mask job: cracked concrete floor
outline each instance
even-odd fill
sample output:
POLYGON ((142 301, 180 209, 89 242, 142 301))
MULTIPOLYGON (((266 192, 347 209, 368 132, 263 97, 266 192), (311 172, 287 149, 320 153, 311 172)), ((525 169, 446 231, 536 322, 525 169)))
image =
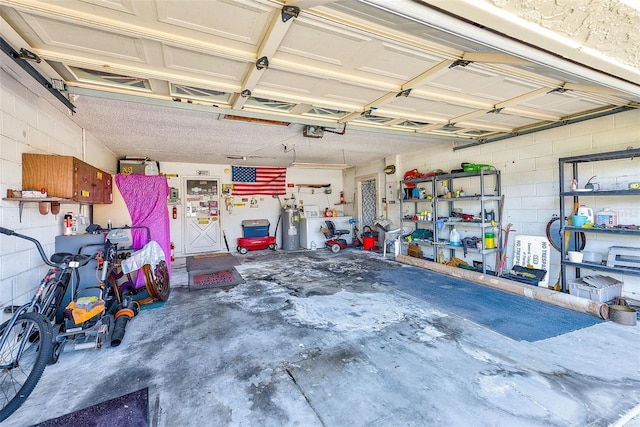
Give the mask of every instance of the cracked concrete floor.
POLYGON ((148 386, 151 426, 422 426, 429 425, 466 426, 530 426, 639 425, 633 417, 640 408, 640 326, 633 327, 607 322, 534 343, 514 341, 475 323, 372 280, 368 272, 396 268, 401 281, 403 266, 379 254, 353 250, 334 254, 327 250, 286 252, 258 251, 239 257, 242 264, 236 267, 247 283, 224 289, 188 290, 184 258, 173 264, 172 293, 166 305, 144 311, 131 321, 120 347, 62 353, 58 363, 48 367, 31 397, 2 425, 29 426, 148 386))

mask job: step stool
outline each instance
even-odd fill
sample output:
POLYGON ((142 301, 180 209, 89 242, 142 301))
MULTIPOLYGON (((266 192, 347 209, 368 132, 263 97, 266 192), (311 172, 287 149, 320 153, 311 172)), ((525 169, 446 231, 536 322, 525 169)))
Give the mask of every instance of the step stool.
POLYGON ((613 246, 609 248, 607 263, 607 266, 612 267, 640 268, 640 248, 617 246, 613 246))

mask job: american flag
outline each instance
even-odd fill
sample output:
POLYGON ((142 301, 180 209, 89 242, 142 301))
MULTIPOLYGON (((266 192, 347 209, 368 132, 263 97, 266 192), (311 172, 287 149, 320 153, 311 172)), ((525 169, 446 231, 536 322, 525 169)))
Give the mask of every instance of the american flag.
POLYGON ((286 168, 280 167, 248 167, 232 166, 232 177, 233 187, 232 194, 240 196, 251 195, 286 195, 286 168))

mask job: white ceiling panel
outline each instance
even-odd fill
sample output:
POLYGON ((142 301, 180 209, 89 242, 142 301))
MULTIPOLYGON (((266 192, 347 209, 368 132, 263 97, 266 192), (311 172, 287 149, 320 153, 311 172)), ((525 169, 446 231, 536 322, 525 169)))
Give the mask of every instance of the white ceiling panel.
POLYGON ((351 33, 338 28, 333 28, 322 23, 301 22, 292 25, 279 48, 280 52, 287 53, 302 60, 314 61, 326 65, 345 67, 352 62, 351 57, 357 54, 360 49, 364 49, 367 43, 371 42, 372 38, 356 33, 351 33), (317 42, 322 39, 322 43, 317 42))
POLYGON ((50 50, 55 49, 67 53, 95 55, 99 57, 107 56, 117 60, 122 60, 140 62, 145 62, 144 54, 139 40, 122 34, 104 31, 86 26, 47 18, 42 16, 25 14, 23 18, 41 41, 41 48, 50 50))
MULTIPOLYGON (((0 0, 0 12, 8 30, 2 37, 13 40, 15 52, 24 47, 63 77, 66 88, 62 93, 76 105, 74 119, 119 156, 144 155, 160 160, 225 163, 228 155, 260 154, 247 159, 246 164, 284 165, 292 159, 283 153, 282 141, 296 146, 297 161, 346 158, 362 164, 387 156, 450 140, 459 145, 478 143, 544 128, 553 122, 563 123, 640 107, 640 86, 615 77, 609 66, 606 74, 593 67, 569 62, 547 50, 500 36, 500 28, 475 24, 472 18, 456 19, 455 13, 464 14, 458 3, 477 10, 486 0, 447 2, 400 0, 319 0, 294 2, 273 0, 0 0), (326 132, 320 144, 302 136, 303 125, 321 126, 339 133, 326 132), (228 114, 247 123, 228 120, 228 114)), ((12 61, 9 51, 2 64, 12 61)), ((568 23, 575 23, 575 16, 568 16, 568 23)))
POLYGON ((502 112, 498 113, 490 113, 474 118, 473 122, 478 124, 479 127, 490 125, 504 126, 512 129, 516 129, 537 123, 539 120, 534 119, 521 116, 512 115, 507 112, 502 112))
POLYGON ((132 15, 135 15, 134 7, 136 2, 135 0, 82 0, 82 3, 85 3, 94 7, 98 7, 103 8, 110 9, 117 12, 121 12, 132 15))
POLYGON ((226 85, 232 84, 238 87, 244 76, 253 64, 224 57, 217 57, 201 52, 191 50, 187 50, 178 46, 168 45, 164 45, 163 50, 164 64, 168 69, 192 73, 197 76, 207 76, 214 77, 216 80, 212 82, 212 86, 216 86, 215 82, 219 79, 225 80, 226 85))
POLYGON ((606 104, 590 100, 577 98, 566 93, 559 93, 555 92, 523 103, 524 106, 532 108, 536 108, 565 116, 575 114, 581 111, 589 111, 600 108, 603 108, 606 104))
POLYGON ((158 21, 178 27, 222 38, 228 41, 233 41, 254 46, 259 45, 265 28, 269 21, 272 8, 264 7, 258 2, 197 1, 197 3, 180 1, 155 1, 158 18, 158 21))

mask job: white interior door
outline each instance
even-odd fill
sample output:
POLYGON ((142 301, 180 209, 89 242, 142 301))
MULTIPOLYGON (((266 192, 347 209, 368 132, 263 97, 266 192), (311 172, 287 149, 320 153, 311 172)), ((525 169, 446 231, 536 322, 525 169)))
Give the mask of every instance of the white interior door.
POLYGON ((220 251, 221 245, 219 183, 217 179, 185 178, 184 183, 185 205, 185 230, 184 234, 185 240, 185 255, 205 252, 220 251))

